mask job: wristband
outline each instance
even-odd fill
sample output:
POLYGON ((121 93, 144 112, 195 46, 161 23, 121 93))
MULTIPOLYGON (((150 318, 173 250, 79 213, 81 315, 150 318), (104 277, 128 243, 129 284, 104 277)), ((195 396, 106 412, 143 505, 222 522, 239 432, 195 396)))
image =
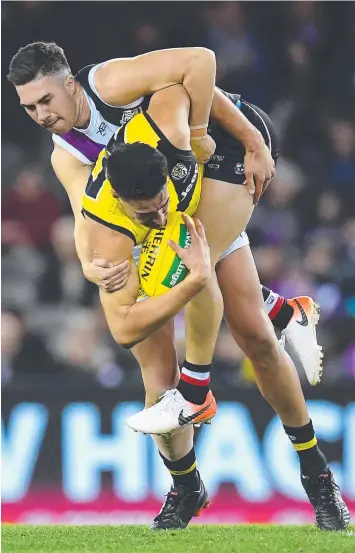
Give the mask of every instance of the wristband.
POLYGON ((196 130, 203 129, 208 127, 208 123, 205 124, 193 126, 190 127, 190 130, 196 130))
POLYGON ((207 133, 206 135, 199 137, 190 137, 190 141, 192 142, 193 141, 201 141, 206 139, 209 135, 207 133))

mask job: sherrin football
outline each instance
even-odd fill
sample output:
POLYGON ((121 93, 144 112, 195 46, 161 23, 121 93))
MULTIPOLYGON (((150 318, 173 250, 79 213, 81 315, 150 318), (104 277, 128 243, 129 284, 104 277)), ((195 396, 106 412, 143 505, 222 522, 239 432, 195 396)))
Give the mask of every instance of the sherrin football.
POLYGON ((184 280, 188 272, 186 267, 179 257, 171 248, 168 244, 169 239, 173 241, 183 248, 187 248, 191 243, 190 234, 184 222, 181 212, 174 212, 167 215, 167 222, 165 226, 159 229, 152 229, 148 234, 143 243, 138 264, 140 280, 140 285, 144 293, 150 297, 162 295, 170 289, 184 280))

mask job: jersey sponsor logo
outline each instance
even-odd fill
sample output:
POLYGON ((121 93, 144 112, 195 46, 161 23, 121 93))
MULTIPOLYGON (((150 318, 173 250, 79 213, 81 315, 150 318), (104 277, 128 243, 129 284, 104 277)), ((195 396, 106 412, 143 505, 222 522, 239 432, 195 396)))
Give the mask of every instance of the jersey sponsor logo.
POLYGON ((218 155, 217 154, 210 157, 211 161, 224 161, 224 156, 218 155))
POLYGON ((207 164, 208 168, 217 170, 221 167, 219 166, 221 165, 213 163, 209 163, 207 164))
POLYGON ((183 164, 179 162, 173 168, 171 172, 171 177, 177 180, 180 180, 184 178, 188 175, 189 171, 187 167, 183 164))
MULTIPOLYGON (((188 271, 185 265, 178 255, 176 255, 169 271, 162 283, 166 287, 170 288, 183 281, 187 275, 188 271)), ((191 237, 189 232, 186 226, 180 224, 180 231, 178 243, 182 248, 188 248, 191 244, 191 237)))
POLYGON ((143 244, 141 249, 142 253, 148 253, 148 256, 140 276, 146 281, 149 277, 159 253, 159 247, 163 239, 165 230, 165 226, 158 230, 157 230, 152 241, 148 241, 143 244))
POLYGON ((120 121, 120 125, 123 125, 130 121, 134 116, 138 114, 141 110, 140 108, 135 108, 137 109, 132 109, 126 110, 123 112, 122 117, 120 121))
POLYGON ((237 174, 244 174, 244 164, 242 163, 236 163, 234 167, 234 172, 237 174))
POLYGON ((102 136, 106 136, 107 124, 106 122, 101 122, 97 131, 96 134, 100 134, 102 136))

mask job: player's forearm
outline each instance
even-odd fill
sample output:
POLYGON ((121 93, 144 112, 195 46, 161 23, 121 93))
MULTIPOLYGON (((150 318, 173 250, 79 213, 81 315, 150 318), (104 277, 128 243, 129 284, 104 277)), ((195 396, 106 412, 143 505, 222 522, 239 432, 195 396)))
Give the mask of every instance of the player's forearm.
POLYGON ((230 100, 216 87, 215 90, 211 110, 211 118, 216 122, 229 134, 237 140, 243 143, 244 146, 247 151, 256 151, 264 144, 264 140, 261 134, 244 115, 240 110, 236 108, 230 100))
POLYGON ((86 227, 86 222, 82 215, 76 214, 75 219, 75 223, 74 236, 76 251, 79 259, 82 266, 85 277, 86 267, 92 263, 93 257, 93 253, 92 248, 90 242, 89 234, 86 227))
POLYGON ((184 281, 163 295, 144 300, 126 308, 125 316, 115 317, 113 312, 107 319, 110 329, 115 341, 127 349, 131 348, 148 337, 153 332, 175 317, 188 302, 200 292, 205 285, 207 281, 189 275, 184 281))
POLYGON ((214 53, 210 50, 203 48, 191 48, 191 55, 186 65, 182 82, 190 97, 191 102, 190 119, 190 126, 199 126, 207 123, 209 119, 214 91, 216 70, 216 62, 214 53))

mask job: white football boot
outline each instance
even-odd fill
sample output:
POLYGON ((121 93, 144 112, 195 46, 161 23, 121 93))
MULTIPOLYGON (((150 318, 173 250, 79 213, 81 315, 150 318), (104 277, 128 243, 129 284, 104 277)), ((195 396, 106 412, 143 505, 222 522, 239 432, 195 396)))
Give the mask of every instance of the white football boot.
POLYGON ((281 333, 281 343, 287 345, 290 351, 299 361, 303 369, 310 384, 314 386, 320 381, 323 369, 323 355, 322 346, 318 345, 316 333, 316 325, 318 324, 320 316, 320 308, 310 297, 303 296, 285 300, 294 309, 294 313, 286 328, 281 333))
POLYGON ((182 429, 185 425, 192 424, 198 426, 205 423, 210 423, 211 419, 215 416, 217 408, 215 399, 211 391, 208 392, 205 402, 201 405, 197 405, 187 401, 177 389, 172 389, 164 393, 161 397, 159 402, 153 406, 145 409, 128 418, 127 425, 133 430, 147 434, 153 434, 162 435, 174 433, 182 429))

